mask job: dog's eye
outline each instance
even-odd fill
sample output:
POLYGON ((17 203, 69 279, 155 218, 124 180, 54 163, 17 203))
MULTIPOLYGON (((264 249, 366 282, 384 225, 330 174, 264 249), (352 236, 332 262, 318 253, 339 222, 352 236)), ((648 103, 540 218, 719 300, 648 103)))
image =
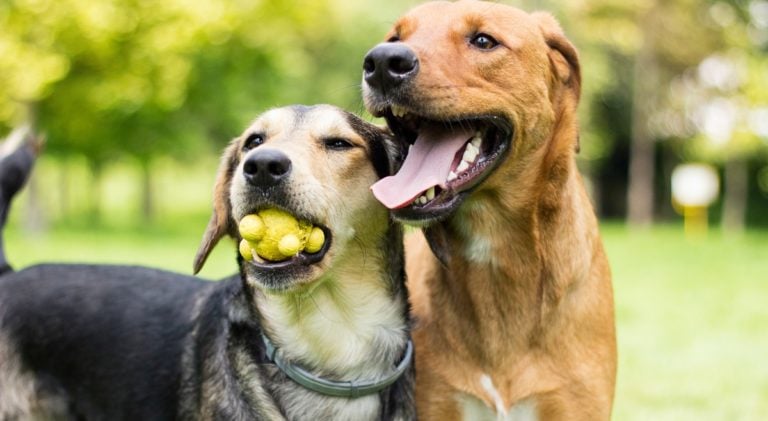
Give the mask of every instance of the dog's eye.
POLYGON ((248 150, 252 149, 257 146, 261 145, 264 141, 264 135, 257 133, 251 133, 246 139, 243 146, 243 150, 248 150))
POLYGON ((328 138, 323 140, 324 144, 327 149, 334 150, 343 150, 352 148, 354 145, 346 139, 340 138, 328 138))
POLYGON ((499 43, 494 38, 489 35, 481 33, 474 36, 470 41, 471 44, 479 49, 484 50, 489 50, 495 48, 499 43))

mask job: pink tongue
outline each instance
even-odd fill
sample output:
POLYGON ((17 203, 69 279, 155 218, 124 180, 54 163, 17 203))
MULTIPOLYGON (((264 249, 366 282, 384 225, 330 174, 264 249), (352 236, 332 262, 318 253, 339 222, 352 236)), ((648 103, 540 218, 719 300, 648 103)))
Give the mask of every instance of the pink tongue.
POLYGON ((374 196, 389 209, 395 209, 408 205, 417 197, 431 187, 439 185, 445 189, 445 184, 456 154, 472 136, 475 131, 468 129, 451 130, 441 126, 431 126, 421 130, 398 173, 392 176, 384 178, 371 187, 374 196))

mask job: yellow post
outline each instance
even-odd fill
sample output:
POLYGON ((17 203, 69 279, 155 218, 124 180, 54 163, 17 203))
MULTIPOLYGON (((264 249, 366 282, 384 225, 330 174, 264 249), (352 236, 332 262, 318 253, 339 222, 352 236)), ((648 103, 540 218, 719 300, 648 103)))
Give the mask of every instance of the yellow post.
POLYGON ((706 236, 708 229, 708 220, 707 207, 703 206, 683 206, 684 226, 685 235, 689 238, 706 236))

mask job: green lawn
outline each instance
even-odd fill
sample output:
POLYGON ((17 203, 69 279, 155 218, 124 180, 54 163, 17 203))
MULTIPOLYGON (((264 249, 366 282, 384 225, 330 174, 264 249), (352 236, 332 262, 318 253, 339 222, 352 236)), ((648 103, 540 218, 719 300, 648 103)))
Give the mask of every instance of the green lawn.
POLYGON ((768 232, 752 232, 740 238, 725 238, 716 234, 697 241, 685 241, 679 227, 657 228, 646 233, 629 233, 621 226, 604 227, 604 239, 613 270, 619 344, 619 370, 614 419, 620 420, 764 420, 768 415, 768 290, 768 232))
MULTIPOLYGON (((144 265, 172 270, 191 275, 193 260, 208 221, 208 215, 175 215, 169 218, 169 226, 156 225, 146 228, 130 225, 111 224, 100 229, 84 229, 82 221, 67 228, 57 228, 44 234, 34 234, 22 233, 14 224, 9 227, 6 237, 6 251, 9 261, 16 267, 21 267, 38 262, 50 261, 65 262, 95 262, 144 265)), ((225 237, 210 256, 199 276, 211 279, 218 279, 236 272, 236 249, 233 241, 225 237)))
MULTIPOLYGON (((603 235, 613 270, 619 346, 619 368, 614 420, 762 420, 768 417, 768 253, 768 232, 752 232, 737 238, 726 238, 713 231, 708 238, 694 241, 683 238, 679 226, 658 227, 646 232, 628 232, 623 226, 610 224, 603 227, 603 235)), ((201 215, 174 218, 171 226, 146 229, 116 228, 96 230, 58 229, 43 236, 22 235, 15 224, 11 226, 6 236, 8 255, 17 268, 39 261, 85 261, 144 264, 190 273, 192 260, 208 217, 201 215)), ((217 278, 234 272, 234 245, 227 240, 214 252, 202 275, 209 278, 217 278)))

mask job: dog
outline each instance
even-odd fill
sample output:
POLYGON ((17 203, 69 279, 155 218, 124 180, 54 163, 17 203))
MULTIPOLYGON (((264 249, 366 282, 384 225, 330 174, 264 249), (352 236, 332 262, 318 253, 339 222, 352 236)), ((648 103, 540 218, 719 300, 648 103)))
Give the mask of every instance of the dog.
POLYGON ((413 355, 409 332, 401 229, 369 192, 370 185, 393 170, 392 152, 397 150, 387 131, 335 107, 325 105, 277 108, 263 114, 225 149, 214 190, 214 210, 193 266, 199 272, 212 248, 226 235, 240 240, 237 223, 242 217, 267 207, 283 209, 322 228, 326 243, 315 253, 301 252, 285 261, 275 262, 256 258, 246 261, 238 254, 239 274, 215 283, 193 277, 148 268, 123 266, 44 264, 0 276, 0 420, 34 419, 143 420, 185 419, 226 420, 357 420, 370 419, 407 420, 415 418, 413 355))
POLYGON ((417 414, 424 420, 546 419, 601 420, 610 419, 616 376, 615 324, 610 270, 598 230, 598 223, 575 162, 579 139, 576 110, 580 95, 581 73, 577 52, 550 13, 528 13, 506 5, 479 1, 425 2, 398 19, 384 40, 365 55, 362 84, 365 106, 374 116, 382 117, 408 151, 399 173, 376 184, 372 190, 400 221, 423 227, 406 241, 406 270, 413 311, 417 377, 416 386, 417 414))

